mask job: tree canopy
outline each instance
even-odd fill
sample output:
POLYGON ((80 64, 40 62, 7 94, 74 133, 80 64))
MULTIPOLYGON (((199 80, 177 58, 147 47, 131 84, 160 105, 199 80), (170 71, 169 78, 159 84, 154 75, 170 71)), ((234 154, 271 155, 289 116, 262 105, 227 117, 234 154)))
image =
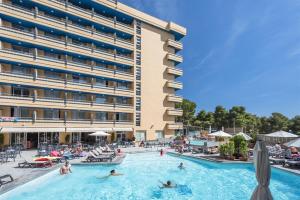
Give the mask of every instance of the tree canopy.
POLYGON ((183 116, 178 120, 183 121, 184 125, 189 125, 199 127, 206 130, 210 126, 219 130, 223 128, 227 128, 238 127, 243 128, 244 132, 255 134, 265 134, 281 130, 287 131, 291 131, 296 134, 300 134, 300 115, 296 116, 291 119, 280 113, 276 112, 272 113, 270 117, 260 117, 254 114, 247 112, 245 107, 241 106, 234 106, 228 110, 220 105, 216 106, 214 112, 208 112, 204 110, 200 110, 197 114, 196 110, 197 104, 189 100, 184 99, 182 103, 178 104, 177 107, 183 109, 183 116))

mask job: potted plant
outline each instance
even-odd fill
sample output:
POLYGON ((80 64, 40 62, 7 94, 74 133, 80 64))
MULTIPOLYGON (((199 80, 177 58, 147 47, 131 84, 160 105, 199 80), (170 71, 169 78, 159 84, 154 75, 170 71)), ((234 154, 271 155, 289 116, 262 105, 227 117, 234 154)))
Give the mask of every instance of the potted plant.
POLYGON ((229 159, 232 160, 234 159, 234 155, 233 157, 235 150, 235 146, 234 142, 230 141, 229 142, 227 145, 227 150, 229 159))

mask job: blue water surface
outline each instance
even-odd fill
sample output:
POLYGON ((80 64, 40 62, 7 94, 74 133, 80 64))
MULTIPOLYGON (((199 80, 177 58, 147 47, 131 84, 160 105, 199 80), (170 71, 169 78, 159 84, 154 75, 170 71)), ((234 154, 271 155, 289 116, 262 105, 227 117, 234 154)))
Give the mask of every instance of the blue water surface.
MULTIPOLYGON (((200 161, 192 159, 184 159, 173 156, 165 155, 161 157, 158 153, 143 153, 139 154, 129 154, 121 165, 99 166, 94 165, 84 166, 73 166, 73 173, 65 176, 60 176, 57 170, 48 174, 0 196, 0 200, 107 200, 127 200, 170 199, 183 200, 187 199, 196 200, 240 200, 249 199, 257 183, 255 177, 253 166, 249 164, 226 164, 214 163, 207 161, 200 161), (166 182, 168 179, 177 184, 177 188, 167 189, 160 189, 161 184, 160 181, 166 182), (112 169, 116 169, 118 173, 123 173, 123 176, 104 178, 112 169), (180 162, 183 162, 186 168, 183 171, 177 168, 180 162)), ((275 200, 296 200, 300 199, 300 176, 282 171, 277 169, 272 169, 272 177, 270 187, 275 200)))

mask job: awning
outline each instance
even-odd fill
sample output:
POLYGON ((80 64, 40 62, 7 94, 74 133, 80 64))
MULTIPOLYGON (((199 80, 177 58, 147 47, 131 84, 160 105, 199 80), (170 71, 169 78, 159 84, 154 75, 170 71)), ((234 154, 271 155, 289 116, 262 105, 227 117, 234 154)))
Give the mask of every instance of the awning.
POLYGON ((132 132, 133 130, 133 128, 113 128, 113 131, 118 132, 132 132))
POLYGON ((46 132, 65 132, 65 128, 61 127, 50 127, 46 128, 40 127, 2 127, 4 128, 0 128, 0 132, 3 133, 29 133, 46 132))
POLYGON ((98 131, 111 132, 113 131, 112 128, 67 128, 66 132, 96 132, 98 131))

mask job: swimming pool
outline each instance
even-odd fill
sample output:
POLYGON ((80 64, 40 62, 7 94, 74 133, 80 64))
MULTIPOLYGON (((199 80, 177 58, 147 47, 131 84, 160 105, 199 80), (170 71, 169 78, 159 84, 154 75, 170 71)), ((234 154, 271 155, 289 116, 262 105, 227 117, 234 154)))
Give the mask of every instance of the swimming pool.
MULTIPOLYGON (((73 173, 69 175, 63 176, 58 175, 58 171, 52 172, 46 175, 13 190, 1 196, 0 200, 84 200, 125 200, 172 199, 181 200, 190 199, 197 200, 201 199, 210 200, 234 200, 249 199, 256 184, 254 169, 252 165, 248 164, 223 164, 206 161, 197 161, 189 159, 183 159, 173 156, 165 155, 161 158, 158 153, 142 153, 138 154, 129 154, 121 165, 107 166, 73 166, 73 173), (175 189, 158 189, 159 181, 166 181, 169 179, 180 186, 175 189), (124 174, 123 176, 113 177, 106 179, 99 179, 108 174, 111 169, 115 169, 119 172, 124 174), (180 170, 176 167, 182 161, 187 168, 184 170, 180 170)), ((300 176, 299 176, 276 169, 272 169, 271 190, 275 200, 282 200, 299 199, 300 195, 300 176)))

